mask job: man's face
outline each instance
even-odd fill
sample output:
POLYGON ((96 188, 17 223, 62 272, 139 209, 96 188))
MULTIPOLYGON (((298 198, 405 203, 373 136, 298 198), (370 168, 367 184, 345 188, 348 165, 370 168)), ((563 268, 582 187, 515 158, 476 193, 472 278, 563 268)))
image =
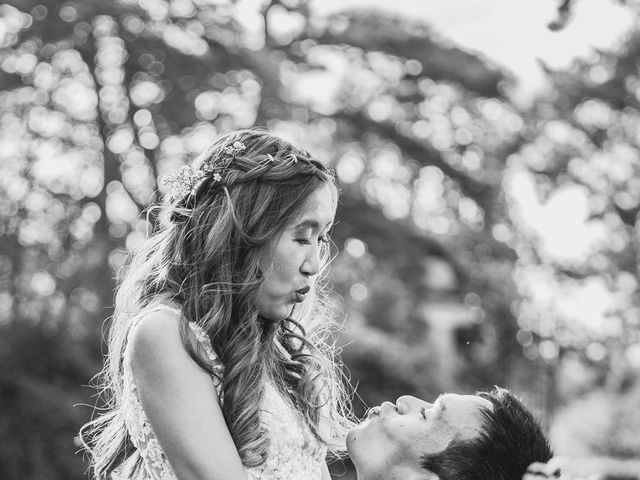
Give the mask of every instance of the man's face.
POLYGON ((367 418, 350 432, 347 438, 348 451, 361 479, 390 478, 398 476, 411 479, 412 473, 420 474, 425 471, 420 467, 420 459, 427 454, 434 454, 442 451, 453 441, 469 440, 477 437, 483 425, 482 408, 492 409, 492 403, 478 396, 449 394, 443 394, 432 404, 410 396, 405 396, 398 398, 395 405, 389 402, 385 402, 369 411, 367 418))

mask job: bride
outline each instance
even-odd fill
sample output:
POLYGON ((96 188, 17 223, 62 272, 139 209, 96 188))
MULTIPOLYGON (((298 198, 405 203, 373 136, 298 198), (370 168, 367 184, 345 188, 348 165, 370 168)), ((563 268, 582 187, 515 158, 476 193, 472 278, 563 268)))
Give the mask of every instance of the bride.
POLYGON ((108 410, 83 427, 81 434, 95 478, 150 479, 292 479, 329 480, 325 456, 343 452, 346 432, 353 425, 332 344, 327 339, 333 321, 322 296, 320 278, 327 264, 329 235, 335 216, 338 192, 333 171, 299 147, 261 130, 242 130, 221 137, 190 166, 168 179, 172 187, 170 199, 161 207, 160 226, 135 255, 128 272, 117 293, 115 312, 109 335, 109 347, 102 376, 102 393, 108 401, 108 410))

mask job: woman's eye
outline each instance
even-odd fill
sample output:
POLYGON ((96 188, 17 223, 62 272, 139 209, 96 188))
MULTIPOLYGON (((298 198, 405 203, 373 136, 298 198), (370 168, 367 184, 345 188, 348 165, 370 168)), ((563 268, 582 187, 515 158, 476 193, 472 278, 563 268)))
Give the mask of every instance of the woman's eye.
MULTIPOLYGON (((317 238, 317 243, 323 245, 327 244, 331 241, 329 236, 321 236, 317 238)), ((295 239, 296 242, 304 245, 308 245, 311 244, 311 239, 303 238, 298 238, 300 239, 295 239)))

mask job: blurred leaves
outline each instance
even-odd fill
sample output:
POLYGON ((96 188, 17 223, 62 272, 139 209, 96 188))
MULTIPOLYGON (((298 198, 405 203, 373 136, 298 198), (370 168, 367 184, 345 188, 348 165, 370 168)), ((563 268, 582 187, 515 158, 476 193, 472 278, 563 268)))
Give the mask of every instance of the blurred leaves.
POLYGON ((640 394, 637 386, 620 394, 599 390, 595 391, 565 408, 560 411, 554 427, 554 436, 558 445, 564 452, 579 456, 595 455, 622 458, 637 458, 640 450, 640 440, 637 433, 640 428, 640 417, 637 406, 640 401, 640 394), (588 418, 592 421, 584 422, 584 418, 588 418), (581 442, 575 442, 575 438, 580 438, 581 442))

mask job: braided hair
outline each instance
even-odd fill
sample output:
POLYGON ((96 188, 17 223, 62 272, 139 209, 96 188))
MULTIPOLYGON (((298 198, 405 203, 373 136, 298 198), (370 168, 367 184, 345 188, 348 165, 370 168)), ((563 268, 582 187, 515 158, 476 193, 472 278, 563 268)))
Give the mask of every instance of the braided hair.
POLYGON ((227 135, 221 138, 193 161, 193 170, 197 172, 210 171, 203 176, 200 184, 185 195, 167 198, 173 200, 172 211, 173 219, 188 216, 198 198, 215 196, 217 190, 225 190, 227 194, 234 185, 245 184, 258 181, 263 184, 280 186, 284 188, 298 186, 311 178, 310 186, 316 185, 320 182, 336 185, 335 172, 304 150, 282 139, 259 130, 241 130, 227 135), (242 145, 242 149, 233 146, 238 144, 242 145))
MULTIPOLYGON (((181 307, 180 328, 185 348, 198 364, 213 374, 217 374, 204 353, 188 339, 188 323, 195 322, 206 332, 225 369, 222 385, 222 409, 227 425, 243 462, 248 467, 263 464, 268 452, 268 440, 262 428, 259 414, 267 380, 272 381, 300 412, 316 438, 335 454, 343 453, 346 433, 353 423, 331 333, 335 324, 323 287, 322 272, 303 304, 298 318, 275 321, 260 317, 255 303, 262 281, 259 263, 268 245, 296 215, 312 193, 328 184, 337 189, 334 172, 304 150, 280 138, 262 130, 241 130, 223 136, 193 162, 198 181, 180 195, 169 195, 161 208, 156 230, 133 257, 126 276, 117 291, 115 312, 109 335, 109 350, 102 376, 102 392, 108 400, 109 410, 85 427, 84 436, 96 476, 103 479, 125 462, 141 463, 126 433, 122 412, 122 359, 132 318, 160 298, 170 298, 181 307)), ((325 250, 322 264, 327 265, 329 253, 325 250)))

